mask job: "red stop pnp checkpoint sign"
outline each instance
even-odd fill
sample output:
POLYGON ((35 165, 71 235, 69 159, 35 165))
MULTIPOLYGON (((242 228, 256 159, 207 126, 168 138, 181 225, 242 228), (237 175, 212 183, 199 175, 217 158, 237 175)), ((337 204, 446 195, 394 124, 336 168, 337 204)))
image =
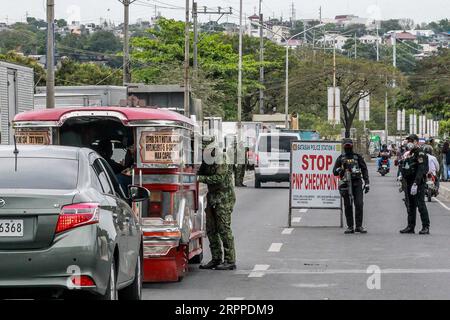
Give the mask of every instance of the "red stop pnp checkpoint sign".
POLYGON ((311 141, 300 141, 298 142, 293 142, 291 152, 291 169, 290 176, 291 200, 291 208, 341 208, 341 197, 338 189, 339 177, 335 177, 332 171, 335 161, 341 154, 341 142, 311 141))

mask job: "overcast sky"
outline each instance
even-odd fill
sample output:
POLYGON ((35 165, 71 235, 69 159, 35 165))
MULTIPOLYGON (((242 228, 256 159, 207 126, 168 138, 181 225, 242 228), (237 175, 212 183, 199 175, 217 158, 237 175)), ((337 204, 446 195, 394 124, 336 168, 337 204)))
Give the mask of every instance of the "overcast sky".
MULTIPOLYGON (((331 18, 339 14, 354 14, 361 17, 377 19, 404 18, 411 18, 417 23, 434 21, 444 18, 450 18, 450 0, 302 0, 263 0, 263 13, 267 16, 275 16, 289 19, 291 15, 291 6, 294 2, 297 19, 306 18, 318 18, 320 5, 322 9, 322 17, 331 18)), ((122 7, 118 0, 56 0, 56 17, 70 20, 79 20, 83 23, 90 22, 99 22, 100 18, 106 18, 120 24, 123 18, 122 7)), ((139 19, 147 20, 156 13, 154 6, 158 6, 157 10, 164 16, 181 20, 184 16, 183 6, 186 0, 137 0, 132 6, 130 15, 133 22, 139 19)), ((5 5, 6 0, 0 0, 4 4, 0 13, 0 22, 25 21, 26 14, 45 19, 45 6, 46 0, 17 0, 10 2, 10 5, 5 5)), ((233 7, 234 15, 228 17, 223 17, 221 21, 238 22, 239 0, 197 0, 199 7, 207 6, 211 8, 224 7, 233 7)), ((244 13, 251 15, 258 9, 259 0, 244 0, 244 13)), ((217 16, 201 15, 201 20, 217 19, 217 16)))

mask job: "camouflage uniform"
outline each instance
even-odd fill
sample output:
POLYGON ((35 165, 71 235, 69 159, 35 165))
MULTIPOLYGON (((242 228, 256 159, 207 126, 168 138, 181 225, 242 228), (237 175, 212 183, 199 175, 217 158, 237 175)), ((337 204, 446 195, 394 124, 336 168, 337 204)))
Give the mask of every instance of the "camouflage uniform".
POLYGON ((234 172, 235 186, 241 187, 244 186, 244 181, 246 169, 246 161, 245 157, 243 157, 242 153, 244 149, 244 146, 242 142, 239 145, 240 150, 238 150, 238 144, 234 143, 234 148, 235 160, 236 162, 234 166, 234 172))
POLYGON ((206 228, 207 234, 210 244, 210 248, 212 256, 212 260, 217 261, 222 261, 222 256, 224 256, 224 260, 229 263, 235 263, 236 258, 235 254, 234 239, 231 228, 231 217, 236 199, 234 189, 232 178, 232 171, 230 166, 225 161, 221 164, 202 164, 199 171, 199 181, 208 185, 206 216, 206 228), (224 252, 222 253, 222 243, 224 252))

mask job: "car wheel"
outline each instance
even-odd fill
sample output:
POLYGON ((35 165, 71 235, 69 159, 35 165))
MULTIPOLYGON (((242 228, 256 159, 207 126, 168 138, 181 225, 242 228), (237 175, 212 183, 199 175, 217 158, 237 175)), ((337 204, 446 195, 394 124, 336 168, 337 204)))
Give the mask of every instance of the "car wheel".
POLYGON ((255 177, 255 188, 261 188, 261 180, 257 177, 255 177))
POLYGON ((119 300, 141 300, 142 298, 142 285, 143 281, 142 264, 142 260, 141 255, 139 255, 137 260, 135 272, 135 277, 133 283, 119 292, 119 300))
POLYGON ((115 261, 113 257, 112 262, 110 268, 110 273, 108 285, 106 291, 104 295, 100 296, 100 300, 118 300, 118 293, 116 284, 117 284, 116 278, 116 274, 115 261))

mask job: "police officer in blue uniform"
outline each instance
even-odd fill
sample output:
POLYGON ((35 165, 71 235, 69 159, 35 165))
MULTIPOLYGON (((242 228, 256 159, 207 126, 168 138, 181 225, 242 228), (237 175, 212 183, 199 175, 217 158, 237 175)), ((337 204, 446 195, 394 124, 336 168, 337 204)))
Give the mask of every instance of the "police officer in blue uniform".
POLYGON ((344 153, 337 159, 333 169, 333 174, 341 178, 339 188, 344 201, 345 213, 348 228, 346 229, 345 234, 352 234, 356 232, 361 233, 367 233, 366 229, 362 226, 363 222, 363 192, 368 193, 370 188, 369 183, 369 176, 366 163, 363 157, 353 151, 353 141, 350 139, 344 139, 343 141, 344 153), (353 217, 353 201, 355 209, 355 220, 353 217), (356 222, 356 228, 354 228, 354 222, 356 222))
POLYGON ((425 199, 425 191, 426 175, 428 171, 428 157, 421 147, 419 145, 419 139, 417 135, 413 134, 407 138, 408 142, 407 148, 410 152, 409 156, 402 160, 401 165, 401 171, 402 179, 405 179, 405 190, 408 218, 408 226, 400 231, 400 233, 405 234, 410 234, 415 233, 416 217, 418 208, 422 223, 422 229, 419 234, 430 234, 430 221, 425 199))

